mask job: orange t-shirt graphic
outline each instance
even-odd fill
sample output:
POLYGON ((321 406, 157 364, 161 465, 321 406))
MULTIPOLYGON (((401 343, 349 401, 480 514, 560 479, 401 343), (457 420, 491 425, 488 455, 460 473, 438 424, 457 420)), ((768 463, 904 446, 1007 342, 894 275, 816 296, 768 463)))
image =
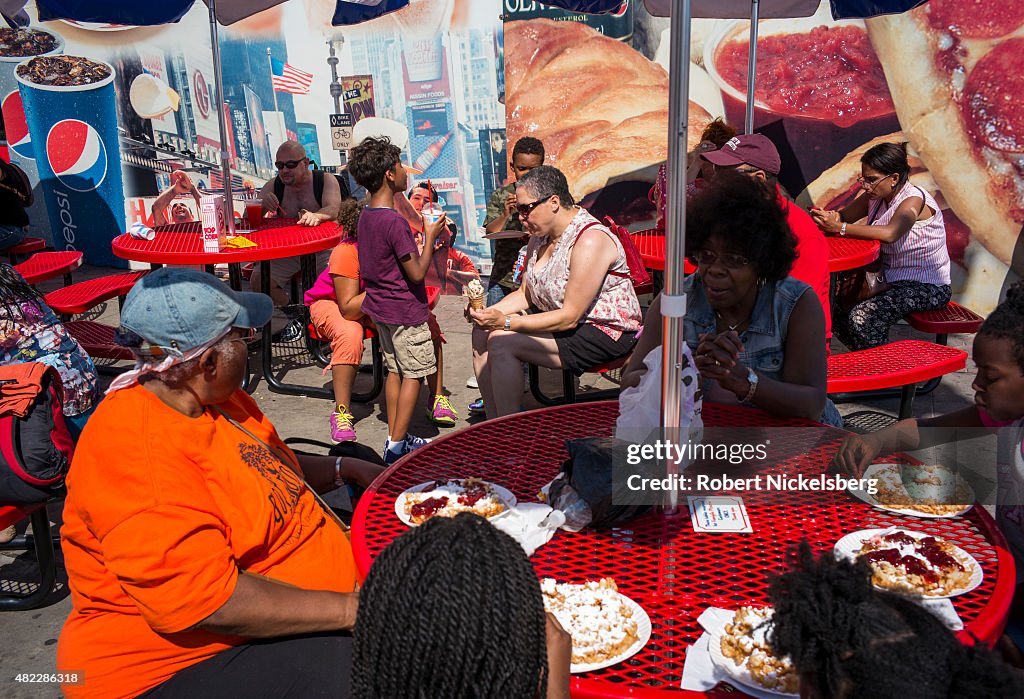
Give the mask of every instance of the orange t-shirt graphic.
POLYGON ((62 539, 74 607, 59 638, 57 669, 85 673, 84 685, 62 687, 67 697, 132 697, 165 681, 175 673, 245 640, 192 629, 229 600, 241 569, 309 590, 353 591, 357 576, 348 540, 336 523, 328 519, 298 474, 294 456, 249 396, 240 390, 218 408, 294 463, 284 465, 273 453, 211 410, 193 419, 170 408, 142 385, 114 392, 99 404, 80 440, 69 475, 62 539))

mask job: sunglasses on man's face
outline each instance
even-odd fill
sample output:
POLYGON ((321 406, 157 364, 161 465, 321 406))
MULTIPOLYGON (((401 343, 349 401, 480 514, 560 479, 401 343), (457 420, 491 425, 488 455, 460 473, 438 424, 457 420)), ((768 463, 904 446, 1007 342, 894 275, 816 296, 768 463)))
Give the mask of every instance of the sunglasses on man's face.
POLYGON ((306 161, 306 158, 300 158, 302 159, 283 161, 276 161, 275 165, 278 170, 287 169, 294 169, 300 164, 306 161))

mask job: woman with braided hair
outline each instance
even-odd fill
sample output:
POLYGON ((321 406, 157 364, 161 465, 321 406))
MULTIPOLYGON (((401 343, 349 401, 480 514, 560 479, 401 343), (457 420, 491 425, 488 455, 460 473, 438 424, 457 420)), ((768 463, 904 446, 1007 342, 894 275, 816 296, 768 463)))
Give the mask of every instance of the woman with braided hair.
POLYGON ((551 615, 545 615, 540 587, 534 570, 519 544, 475 514, 463 513, 451 519, 436 517, 398 537, 375 561, 362 588, 354 638, 352 696, 357 699, 471 699, 489 696, 502 699, 569 698, 571 639, 551 615))
POLYGON ((803 699, 875 699, 883 696, 903 699, 935 699, 968 697, 993 699, 1023 696, 1024 678, 982 645, 965 647, 937 617, 910 597, 872 587, 870 569, 865 562, 837 561, 829 552, 816 559, 805 540, 791 556, 792 568, 770 581, 769 598, 774 607, 773 624, 767 639, 777 653, 790 657, 800 677, 800 694, 803 699))

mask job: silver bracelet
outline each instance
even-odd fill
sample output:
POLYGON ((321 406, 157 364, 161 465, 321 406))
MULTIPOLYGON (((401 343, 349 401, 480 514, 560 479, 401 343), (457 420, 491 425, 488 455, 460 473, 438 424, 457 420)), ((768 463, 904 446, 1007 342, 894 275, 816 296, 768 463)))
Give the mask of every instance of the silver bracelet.
POLYGON ((335 485, 339 487, 347 484, 341 475, 341 469, 342 461, 343 457, 340 456, 336 458, 335 465, 335 485))

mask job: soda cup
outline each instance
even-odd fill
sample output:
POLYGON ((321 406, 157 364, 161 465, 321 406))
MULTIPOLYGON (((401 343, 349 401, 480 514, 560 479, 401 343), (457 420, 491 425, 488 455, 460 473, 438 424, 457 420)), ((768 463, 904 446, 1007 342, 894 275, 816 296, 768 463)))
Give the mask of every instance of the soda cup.
POLYGON ((128 262, 113 255, 111 241, 125 230, 125 199, 120 160, 113 67, 104 62, 73 56, 61 56, 57 58, 34 58, 19 64, 15 70, 51 227, 54 248, 61 250, 81 250, 90 265, 124 267, 128 262), (34 61, 58 61, 74 62, 83 76, 73 79, 38 70, 34 61), (54 78, 59 84, 45 84, 54 78))
POLYGON ((441 208, 435 205, 428 204, 427 206, 423 207, 421 213, 426 223, 434 223, 442 218, 445 214, 441 208))
MULTIPOLYGON (((36 55, 53 55, 62 53, 64 49, 64 40, 51 30, 32 27, 21 30, 0 29, 0 43, 6 47, 0 50, 0 108, 11 162, 17 164, 26 174, 32 187, 37 189, 40 179, 17 80, 15 76, 15 69, 18 64, 36 55), (22 37, 23 41, 11 40, 22 37)), ((30 233, 38 237, 48 238, 49 225, 44 197, 37 196, 32 206, 26 210, 30 219, 30 233)))
POLYGON ((220 252, 224 247, 226 236, 226 231, 224 205, 224 195, 205 195, 200 198, 200 218, 202 225, 203 246, 204 252, 220 252))
POLYGON ((517 285, 521 284, 522 277, 524 270, 526 257, 528 246, 523 246, 519 251, 517 259, 513 269, 513 275, 512 282, 517 285))
POLYGON ((256 230, 261 226, 263 219, 263 211, 262 200, 257 198, 252 198, 244 200, 245 210, 245 216, 243 222, 244 227, 252 230, 256 230))

